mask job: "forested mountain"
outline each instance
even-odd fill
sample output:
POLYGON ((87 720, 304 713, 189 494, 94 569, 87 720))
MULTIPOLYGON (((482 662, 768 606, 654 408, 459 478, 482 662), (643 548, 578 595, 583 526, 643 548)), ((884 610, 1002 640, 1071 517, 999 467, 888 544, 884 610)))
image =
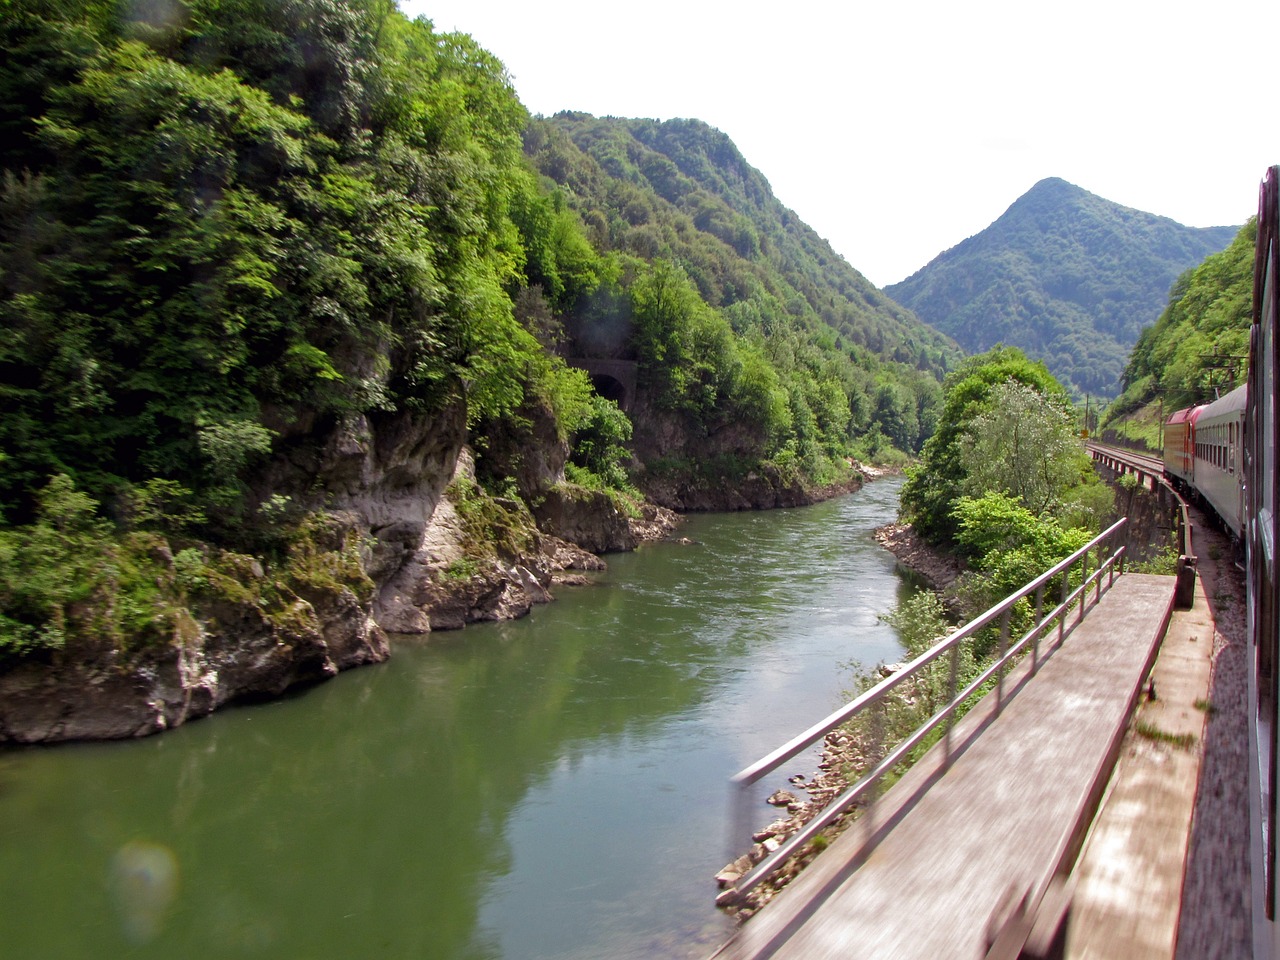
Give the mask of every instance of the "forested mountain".
MULTIPOLYGON (((871 428, 901 449, 915 451, 932 430, 939 375, 958 357, 958 348, 877 290, 775 197, 764 177, 747 163, 727 135, 697 120, 652 121, 563 113, 531 122, 525 136, 525 150, 561 202, 580 217, 595 247, 619 257, 672 263, 692 282, 700 299, 726 319, 739 337, 758 346, 788 384, 822 420, 823 393, 837 403, 836 389, 846 397, 855 436, 871 428)), ((579 350, 608 352, 612 347, 595 342, 599 329, 588 303, 564 318, 579 350)))
POLYGON ((886 359, 936 373, 957 356, 953 345, 879 291, 774 196, 763 174, 749 165, 726 134, 699 121, 599 118, 580 113, 561 113, 545 121, 535 121, 526 137, 526 148, 542 173, 560 185, 571 206, 580 212, 598 246, 654 257, 665 252, 679 261, 710 305, 737 308, 729 312, 739 329, 777 330, 780 312, 799 319, 791 325, 810 335, 817 318, 840 333, 844 342, 886 359))
POLYGON ((57 706, 101 698, 117 736, 167 727, 245 693, 268 693, 388 654, 384 629, 414 633, 519 613, 546 597, 554 566, 575 561, 563 538, 603 551, 635 543, 629 521, 658 512, 641 495, 686 508, 791 504, 859 482, 849 458, 917 449, 932 429, 942 370, 956 349, 878 293, 777 202, 725 137, 695 122, 530 120, 499 60, 465 35, 441 34, 382 0, 182 0, 161 5, 112 0, 10 0, 0 24, 0 738, 88 735, 57 706), (593 390, 589 362, 615 362, 615 389, 593 390), (12 713, 28 710, 20 735, 12 713))
POLYGON ((1125 413, 1158 399, 1166 412, 1210 401, 1246 380, 1252 303, 1254 258, 1257 229, 1256 218, 1250 220, 1225 250, 1208 256, 1202 263, 1182 274, 1169 290, 1167 306, 1155 324, 1143 330, 1132 350, 1123 378, 1125 390, 1108 411, 1108 418, 1125 413))
POLYGON ((1142 329, 1158 317, 1172 282, 1181 273, 1227 245, 1239 227, 1188 228, 1165 218, 1117 205, 1055 177, 1036 184, 987 229, 943 253, 907 279, 884 290, 973 353, 1001 342, 1017 346, 1046 365, 1072 392, 1109 398, 1118 395, 1127 354, 1142 329))

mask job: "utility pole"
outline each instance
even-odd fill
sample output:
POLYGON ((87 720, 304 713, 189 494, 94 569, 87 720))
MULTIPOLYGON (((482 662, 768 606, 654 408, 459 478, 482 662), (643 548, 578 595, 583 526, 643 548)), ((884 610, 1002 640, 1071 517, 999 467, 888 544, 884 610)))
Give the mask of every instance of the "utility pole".
POLYGON ((1235 388, 1236 370, 1239 363, 1248 359, 1247 355, 1234 355, 1220 354, 1216 347, 1211 354, 1204 354, 1198 355, 1203 367, 1208 374, 1209 385, 1213 393, 1213 399, 1220 397, 1221 391, 1213 384, 1214 372, 1226 369, 1229 390, 1235 388))

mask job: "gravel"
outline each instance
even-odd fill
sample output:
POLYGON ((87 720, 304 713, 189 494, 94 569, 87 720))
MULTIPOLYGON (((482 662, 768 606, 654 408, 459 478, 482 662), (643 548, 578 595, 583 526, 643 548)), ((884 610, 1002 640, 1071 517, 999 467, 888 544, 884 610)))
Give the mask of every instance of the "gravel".
POLYGON ((1208 525, 1204 516, 1193 510, 1194 542, 1202 584, 1216 623, 1211 681, 1210 710, 1188 854, 1176 955, 1179 960, 1251 957, 1249 842, 1247 636, 1244 578, 1239 565, 1241 555, 1222 534, 1208 525))

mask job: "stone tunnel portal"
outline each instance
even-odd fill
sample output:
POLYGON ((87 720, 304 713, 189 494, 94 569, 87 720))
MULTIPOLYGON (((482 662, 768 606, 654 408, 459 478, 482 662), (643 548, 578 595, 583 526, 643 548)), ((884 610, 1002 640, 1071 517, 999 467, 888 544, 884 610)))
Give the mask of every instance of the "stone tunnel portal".
POLYGON ((593 386, 598 394, 602 397, 617 403, 620 408, 626 409, 629 405, 629 398, 625 385, 614 377, 606 374, 598 374, 591 377, 593 386))
POLYGON ((636 361, 590 358, 567 358, 566 362, 587 372, 597 393, 604 398, 614 401, 623 410, 629 412, 636 392, 636 361))

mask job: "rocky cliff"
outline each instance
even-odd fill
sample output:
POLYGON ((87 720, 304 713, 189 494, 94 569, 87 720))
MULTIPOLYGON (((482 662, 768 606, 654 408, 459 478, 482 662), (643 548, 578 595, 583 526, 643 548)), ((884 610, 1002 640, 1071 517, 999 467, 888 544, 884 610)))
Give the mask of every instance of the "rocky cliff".
MULTIPOLYGON (((235 700, 277 696, 292 686, 329 678, 344 668, 386 660, 393 648, 387 633, 422 633, 526 615, 534 604, 548 602, 563 572, 603 569, 595 553, 633 548, 642 540, 663 538, 677 523, 674 512, 648 504, 629 517, 607 496, 563 485, 563 454, 545 454, 529 480, 544 487, 536 514, 519 498, 490 497, 476 484, 474 455, 466 443, 465 419, 459 407, 432 418, 403 414, 379 419, 358 417, 322 433, 298 433, 257 479, 260 500, 280 495, 308 513, 307 535, 286 563, 227 553, 212 556, 187 605, 164 616, 169 640, 126 651, 106 641, 94 649, 62 650, 0 670, 0 744, 143 736, 169 729, 235 700)), ((156 551, 161 578, 178 579, 184 574, 167 545, 156 551)))

